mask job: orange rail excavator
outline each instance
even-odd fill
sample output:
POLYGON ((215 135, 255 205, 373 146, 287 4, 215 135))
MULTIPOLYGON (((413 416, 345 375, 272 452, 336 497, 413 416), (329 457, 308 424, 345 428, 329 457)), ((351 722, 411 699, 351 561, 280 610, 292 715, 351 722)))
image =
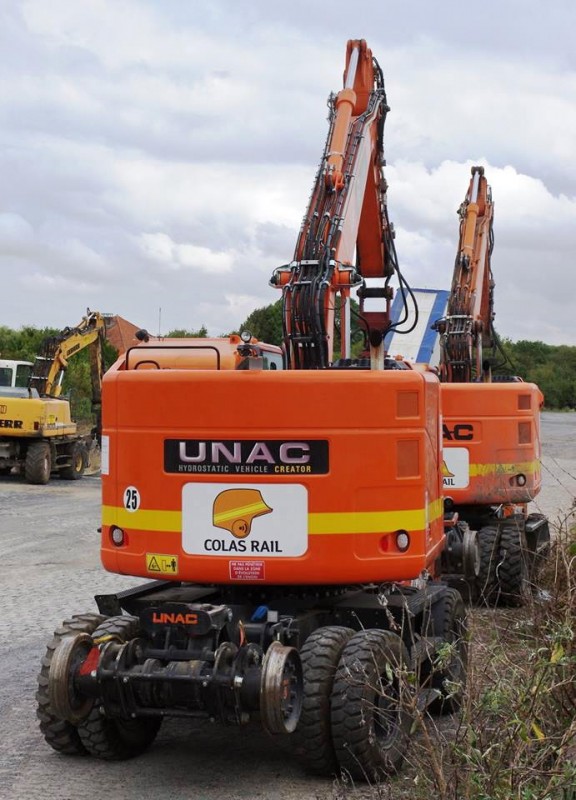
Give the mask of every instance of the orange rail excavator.
POLYGON ((457 519, 465 520, 472 530, 477 531, 480 557, 479 572, 476 588, 485 601, 519 604, 527 591, 539 558, 549 545, 549 527, 544 515, 527 512, 527 505, 540 492, 540 413, 543 397, 537 386, 512 376, 492 375, 491 361, 486 356, 487 350, 497 351, 499 344, 493 325, 493 305, 494 283, 491 267, 491 257, 494 243, 492 194, 482 167, 474 166, 466 198, 460 208, 460 235, 446 317, 434 324, 441 335, 441 362, 444 455, 442 471, 447 510, 457 519))
MULTIPOLYGON (((275 270, 271 281, 283 291, 285 353, 257 342, 247 333, 229 340, 150 340, 129 350, 105 375, 103 393, 101 556, 107 571, 150 579, 138 588, 96 598, 99 614, 79 615, 65 622, 50 644, 40 673, 38 696, 41 728, 48 743, 57 750, 117 759, 136 755, 152 743, 164 716, 199 718, 241 724, 257 719, 272 734, 292 734, 296 753, 310 769, 330 775, 345 769, 355 777, 373 779, 398 767, 407 749, 416 709, 453 710, 460 703, 466 672, 465 614, 460 594, 437 579, 446 542, 443 516, 440 387, 436 374, 384 356, 383 338, 391 326, 389 310, 394 275, 406 300, 410 292, 398 269, 387 210, 383 160, 383 126, 388 109, 381 70, 363 39, 348 42, 343 90, 330 101, 330 131, 292 262, 275 270), (350 356, 350 290, 357 286, 367 349, 358 359, 350 356), (341 352, 334 360, 335 323, 339 324, 341 352), (451 657, 438 663, 437 655, 448 643, 451 657)), ((455 572, 462 557, 452 548, 455 572)))

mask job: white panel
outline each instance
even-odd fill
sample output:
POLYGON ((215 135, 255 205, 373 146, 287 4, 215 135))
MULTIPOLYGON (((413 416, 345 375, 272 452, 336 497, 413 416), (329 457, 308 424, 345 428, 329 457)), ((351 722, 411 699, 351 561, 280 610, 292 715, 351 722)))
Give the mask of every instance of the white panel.
POLYGON ((219 483, 188 483, 182 489, 182 545, 185 552, 192 555, 263 557, 301 556, 306 552, 308 545, 308 494, 305 486, 298 484, 241 484, 219 483))

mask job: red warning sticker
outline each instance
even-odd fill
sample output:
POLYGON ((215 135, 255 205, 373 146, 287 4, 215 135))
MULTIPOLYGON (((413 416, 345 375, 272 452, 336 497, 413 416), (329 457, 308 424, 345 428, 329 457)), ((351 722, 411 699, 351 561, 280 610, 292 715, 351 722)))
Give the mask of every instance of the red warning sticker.
POLYGON ((230 579, 234 580, 251 581, 265 580, 265 561, 229 561, 230 579))

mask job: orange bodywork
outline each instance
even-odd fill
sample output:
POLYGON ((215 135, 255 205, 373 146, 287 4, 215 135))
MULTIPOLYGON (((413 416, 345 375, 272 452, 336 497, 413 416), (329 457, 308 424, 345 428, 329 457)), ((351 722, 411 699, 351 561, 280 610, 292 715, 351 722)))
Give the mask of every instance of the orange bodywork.
POLYGON ((262 368, 282 368, 282 352, 280 348, 272 345, 257 343, 255 339, 243 344, 240 336, 233 334, 228 339, 218 338, 175 338, 153 339, 130 348, 117 362, 117 369, 144 370, 169 369, 204 369, 208 370, 227 369, 238 369, 245 356, 238 348, 246 348, 246 352, 256 344, 263 361, 262 368))
POLYGON ((161 369, 124 368, 121 360, 104 376, 102 561, 107 570, 124 574, 208 583, 340 584, 410 580, 433 568, 444 544, 440 467, 439 383, 433 374, 415 371, 312 371, 171 369, 166 362, 161 369), (398 550, 395 533, 406 530, 411 542, 405 553, 398 550), (114 527, 124 531, 123 544, 113 544, 114 527))
POLYGON ((458 505, 473 505, 524 504, 534 499, 540 490, 541 484, 540 449, 540 410, 544 397, 536 385, 519 381, 506 383, 441 384, 444 423, 443 432, 444 445, 443 466, 444 494, 458 505))

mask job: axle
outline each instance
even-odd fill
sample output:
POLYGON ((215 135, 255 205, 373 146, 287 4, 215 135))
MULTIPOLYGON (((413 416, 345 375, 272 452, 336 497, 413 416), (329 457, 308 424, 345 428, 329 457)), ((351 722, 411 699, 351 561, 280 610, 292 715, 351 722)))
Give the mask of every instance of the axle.
POLYGON ((177 716, 203 718, 241 725, 259 715, 263 725, 270 733, 292 733, 297 726, 302 702, 302 668, 297 650, 274 639, 265 650, 260 644, 246 641, 243 624, 235 625, 240 635, 240 643, 224 640, 224 628, 234 615, 230 608, 205 604, 173 603, 160 609, 150 608, 143 611, 140 620, 132 618, 142 634, 124 641, 114 635, 92 638, 85 634, 68 637, 55 655, 50 672, 50 696, 55 712, 63 719, 76 723, 90 711, 95 703, 100 703, 108 717, 128 718, 177 716))

